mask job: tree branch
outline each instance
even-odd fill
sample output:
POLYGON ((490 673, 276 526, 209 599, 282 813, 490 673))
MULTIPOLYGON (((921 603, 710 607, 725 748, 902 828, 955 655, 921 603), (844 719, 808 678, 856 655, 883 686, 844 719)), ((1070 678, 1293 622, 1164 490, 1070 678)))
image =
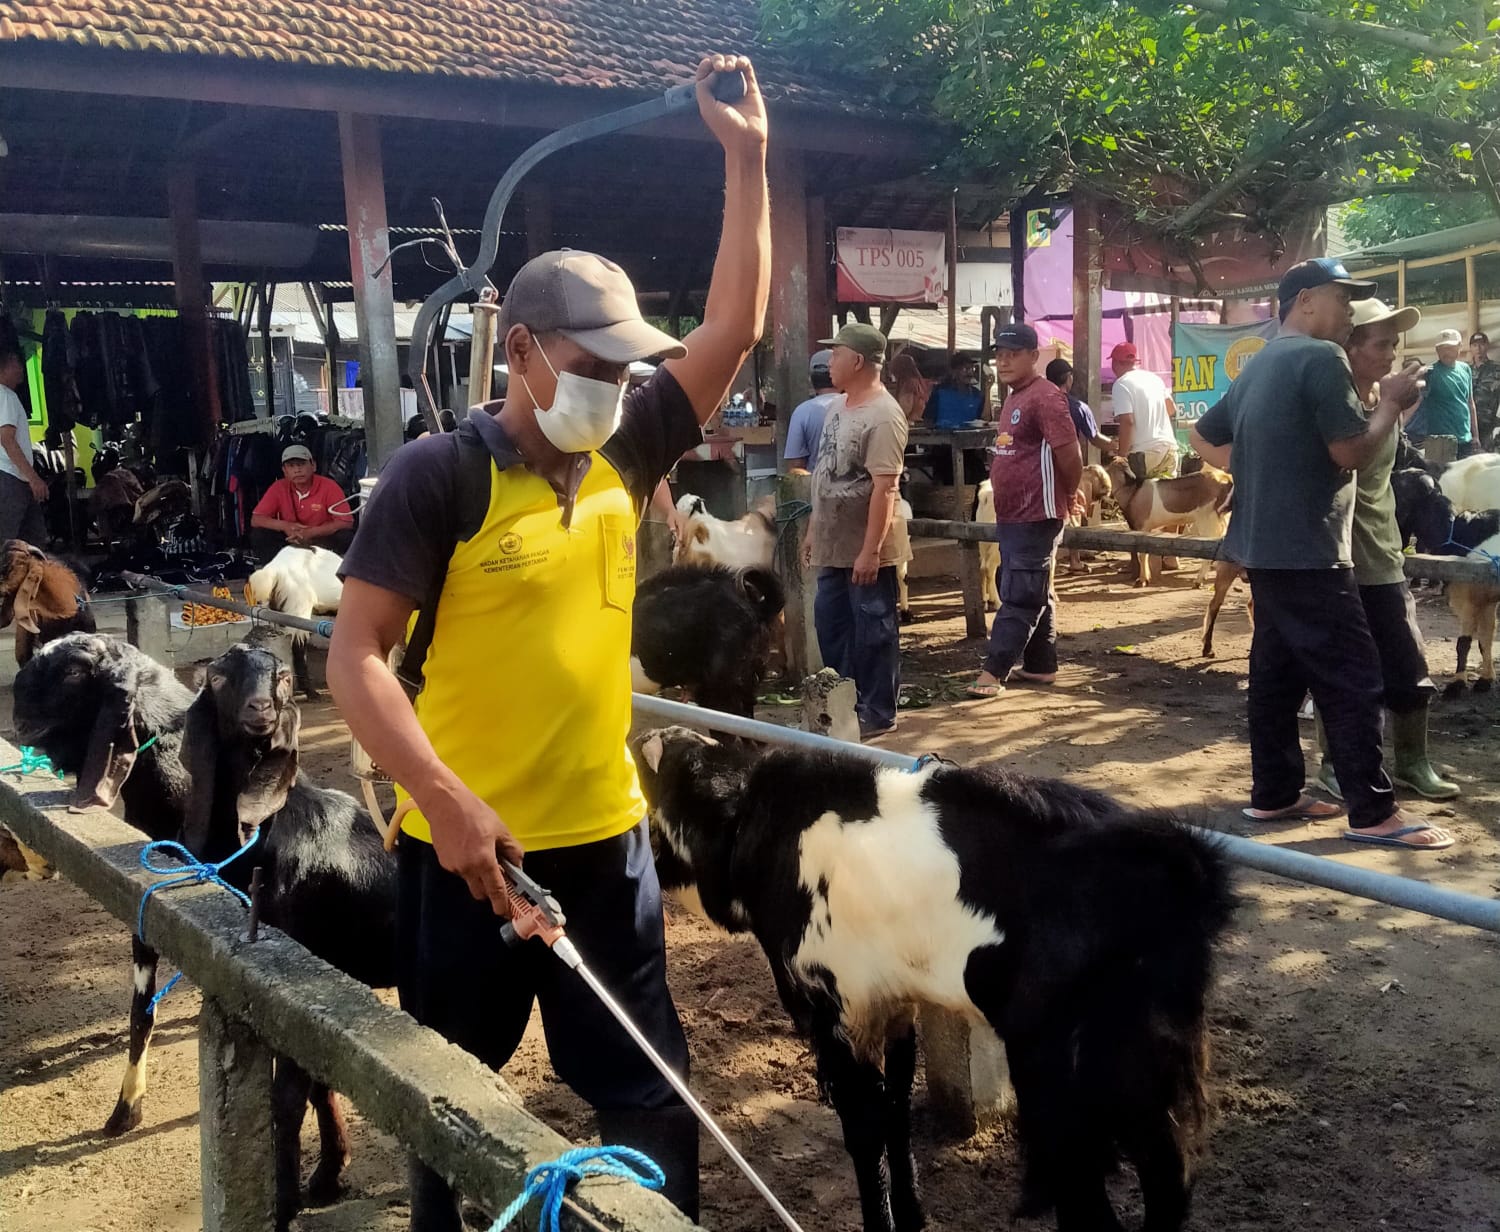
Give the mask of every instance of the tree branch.
POLYGON ((1265 6, 1267 15, 1274 15, 1318 32, 1362 39, 1417 53, 1434 58, 1449 58, 1483 62, 1489 58, 1478 49, 1466 49, 1465 44, 1457 41, 1440 41, 1419 33, 1356 20, 1333 18, 1297 9, 1252 4, 1248 7, 1232 4, 1230 0, 1184 0, 1187 6, 1225 16, 1257 16, 1265 6))

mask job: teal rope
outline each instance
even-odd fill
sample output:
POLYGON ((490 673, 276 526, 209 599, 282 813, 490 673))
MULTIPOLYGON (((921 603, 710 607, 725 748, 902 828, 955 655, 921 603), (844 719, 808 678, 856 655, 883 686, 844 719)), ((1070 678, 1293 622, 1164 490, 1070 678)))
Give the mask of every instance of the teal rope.
POLYGON ((534 1197, 541 1197, 541 1209, 538 1224, 539 1232, 561 1232, 560 1216, 563 1199, 570 1184, 588 1176, 611 1176, 632 1181, 650 1190, 661 1190, 665 1183, 665 1176, 661 1168, 645 1154, 630 1147, 610 1146, 573 1148, 555 1160, 537 1165, 527 1172, 523 1191, 501 1214, 490 1228, 490 1232, 502 1232, 512 1224, 534 1197))
POLYGON ((18 762, 0 769, 0 774, 16 772, 22 775, 28 775, 34 773, 54 773, 58 779, 64 778, 64 772, 53 766, 46 754, 30 746, 20 746, 22 760, 18 762))

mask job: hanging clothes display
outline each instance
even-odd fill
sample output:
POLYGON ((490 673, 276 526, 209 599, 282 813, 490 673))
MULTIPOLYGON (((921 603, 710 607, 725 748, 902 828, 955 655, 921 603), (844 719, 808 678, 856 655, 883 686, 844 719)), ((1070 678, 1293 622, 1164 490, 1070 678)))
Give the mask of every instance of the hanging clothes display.
MULTIPOLYGON (((0 305, 0 349, 13 350, 24 356, 25 352, 21 345, 20 333, 18 328, 3 305, 0 305)), ((29 382, 23 381, 16 391, 29 419, 32 415, 29 382)))

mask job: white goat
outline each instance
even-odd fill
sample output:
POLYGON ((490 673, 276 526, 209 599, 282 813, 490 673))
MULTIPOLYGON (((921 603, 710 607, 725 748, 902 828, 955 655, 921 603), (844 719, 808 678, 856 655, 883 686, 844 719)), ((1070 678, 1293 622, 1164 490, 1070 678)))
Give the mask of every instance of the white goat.
MULTIPOLYGON (((267 565, 251 574, 245 586, 246 602, 304 619, 310 619, 316 614, 337 614, 341 600, 342 583, 336 574, 342 557, 324 548, 287 545, 267 565)), ((310 700, 319 696, 312 684, 306 656, 306 632, 289 629, 292 646, 293 668, 299 690, 310 700)))
MULTIPOLYGON (((1492 583, 1450 583, 1447 589, 1449 604, 1459 621, 1460 630, 1456 645, 1457 664, 1455 677, 1445 691, 1449 695, 1461 692, 1468 682, 1468 658, 1473 642, 1477 640, 1481 660, 1478 680, 1474 684, 1476 692, 1488 692, 1494 685, 1493 641, 1495 632, 1497 607, 1500 603, 1500 581, 1492 583)), ((1495 562, 1500 559, 1500 533, 1488 538, 1470 551, 1470 560, 1495 562)), ((1500 467, 1495 472, 1500 478, 1500 467)))
POLYGON ((1455 512, 1481 512, 1500 508, 1500 454, 1483 453, 1472 455, 1448 466, 1437 480, 1440 488, 1453 504, 1455 512))
MULTIPOLYGON (((978 544, 978 551, 982 593, 986 611, 995 611, 998 607, 997 571, 1000 565, 1000 554, 998 542, 984 541, 978 544)), ((987 478, 978 487, 978 501, 975 519, 976 524, 996 525, 996 516, 992 483, 987 478)))

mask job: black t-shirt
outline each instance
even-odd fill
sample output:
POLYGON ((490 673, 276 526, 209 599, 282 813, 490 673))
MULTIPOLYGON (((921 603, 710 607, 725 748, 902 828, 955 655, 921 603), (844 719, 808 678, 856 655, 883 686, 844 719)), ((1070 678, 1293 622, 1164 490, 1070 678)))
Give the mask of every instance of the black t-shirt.
MULTIPOLYGON (((488 489, 482 499, 465 502, 460 450, 472 447, 455 443, 452 434, 436 434, 402 445, 381 472, 371 498, 359 517, 357 531, 338 571, 341 579, 352 577, 402 595, 420 605, 440 590, 453 545, 478 531, 488 510, 488 489)), ((643 512, 658 484, 686 451, 702 443, 701 428, 687 395, 666 367, 660 367, 648 381, 626 394, 621 425, 599 452, 618 472, 638 511, 643 512)), ((524 459, 494 416, 476 408, 459 431, 478 434, 497 466, 525 465, 524 459)))

